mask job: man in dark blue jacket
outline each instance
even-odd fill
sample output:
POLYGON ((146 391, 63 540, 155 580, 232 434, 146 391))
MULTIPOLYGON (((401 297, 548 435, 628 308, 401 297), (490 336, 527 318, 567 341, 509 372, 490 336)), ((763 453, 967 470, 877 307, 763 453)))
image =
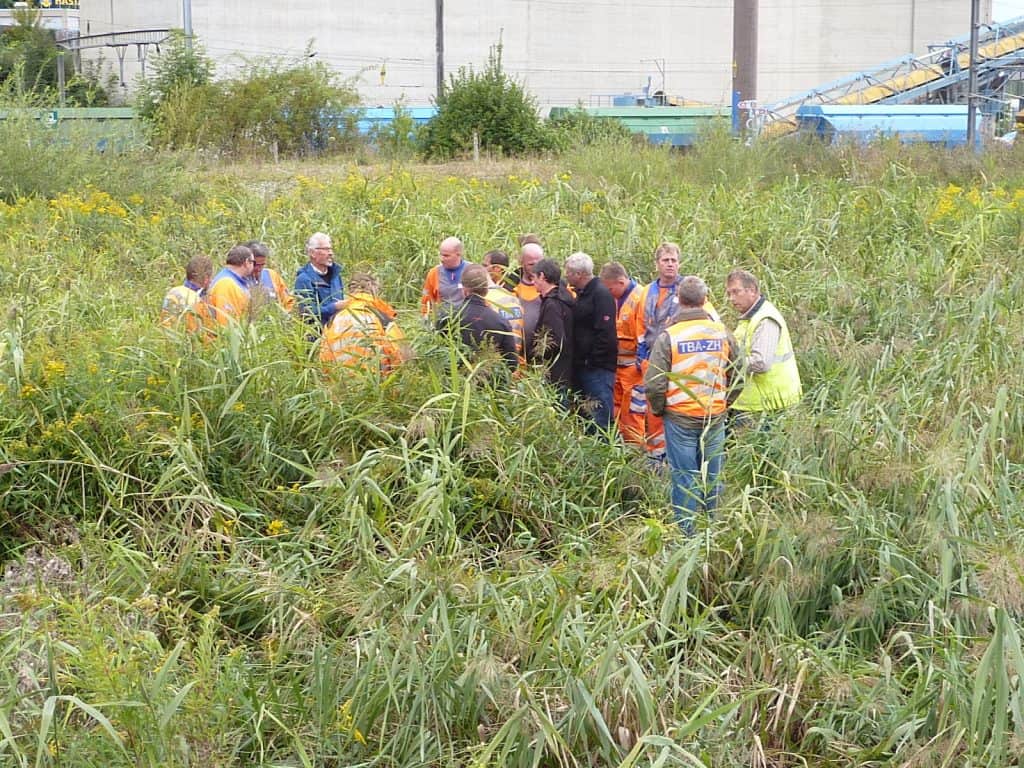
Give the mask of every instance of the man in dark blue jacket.
POLYGON ((462 284, 465 300, 461 305, 446 317, 442 317, 438 322, 438 329, 451 334, 458 333, 464 345, 473 350, 489 345, 496 349, 509 369, 514 370, 518 364, 515 335, 509 323, 487 304, 485 299, 489 286, 487 269, 481 265, 468 264, 462 274, 462 284))
POLYGON ((309 262, 297 271, 295 283, 295 294, 300 313, 305 321, 316 327, 318 331, 330 323, 337 311, 341 308, 344 298, 344 292, 340 266, 334 262, 334 255, 331 238, 326 234, 319 232, 312 235, 307 242, 306 251, 309 262))

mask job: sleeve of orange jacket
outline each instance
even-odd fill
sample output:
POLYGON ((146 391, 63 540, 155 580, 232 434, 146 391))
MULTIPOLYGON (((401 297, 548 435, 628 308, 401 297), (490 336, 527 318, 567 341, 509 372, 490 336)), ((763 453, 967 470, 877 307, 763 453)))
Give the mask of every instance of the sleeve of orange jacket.
POLYGON ((633 314, 633 335, 638 346, 643 339, 646 331, 645 322, 645 310, 648 287, 638 287, 639 293, 638 305, 633 314))
POLYGON ((439 285, 438 268, 434 266, 427 274, 423 287, 421 298, 421 314, 425 316, 428 315, 432 307, 439 303, 440 299, 439 285))
POLYGON ((295 301, 280 275, 276 271, 271 273, 271 280, 280 305, 286 312, 291 312, 294 307, 295 301))

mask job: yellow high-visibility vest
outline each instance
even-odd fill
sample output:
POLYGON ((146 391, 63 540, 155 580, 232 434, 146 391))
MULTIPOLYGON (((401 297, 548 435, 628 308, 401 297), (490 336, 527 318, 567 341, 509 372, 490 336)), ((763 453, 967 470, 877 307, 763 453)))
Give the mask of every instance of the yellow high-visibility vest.
POLYGON ((766 319, 774 320, 780 327, 780 337, 768 372, 748 375, 742 392, 731 406, 737 411, 771 411, 788 407, 798 402, 802 395, 802 388, 788 327, 778 310, 771 302, 764 300, 754 316, 739 321, 734 334, 740 347, 746 352, 750 351, 754 331, 759 323, 766 319))

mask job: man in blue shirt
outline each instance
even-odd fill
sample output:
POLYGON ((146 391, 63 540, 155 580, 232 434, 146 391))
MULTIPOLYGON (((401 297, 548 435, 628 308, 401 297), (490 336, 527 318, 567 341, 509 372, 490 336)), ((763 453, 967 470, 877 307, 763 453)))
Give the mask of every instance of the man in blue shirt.
POLYGON ((337 311, 341 308, 344 298, 344 291, 340 266, 334 262, 334 255, 330 235, 318 232, 310 237, 305 247, 309 262, 297 271, 294 291, 300 312, 304 320, 320 329, 330 323, 337 311))

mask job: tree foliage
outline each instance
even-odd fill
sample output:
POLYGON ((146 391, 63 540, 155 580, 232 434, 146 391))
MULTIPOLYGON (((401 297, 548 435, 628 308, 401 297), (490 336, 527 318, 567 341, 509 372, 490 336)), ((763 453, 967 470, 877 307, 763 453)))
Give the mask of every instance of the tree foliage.
POLYGON ((499 44, 491 48, 485 68, 479 73, 471 67, 461 67, 436 99, 438 114, 423 130, 423 152, 430 158, 447 158, 472 150, 474 134, 478 135, 481 149, 505 155, 522 155, 549 149, 550 141, 538 115, 535 101, 516 80, 503 71, 501 56, 503 47, 499 44))
POLYGON ((214 65, 194 36, 190 47, 184 33, 180 30, 172 30, 169 39, 152 63, 151 74, 137 82, 136 110, 144 120, 154 121, 161 106, 171 96, 193 87, 201 88, 213 82, 214 65))
POLYGON ((107 103, 108 98, 106 90, 95 73, 75 73, 71 55, 61 59, 54 33, 41 25, 41 13, 30 9, 18 9, 12 14, 15 24, 0 31, 0 85, 4 86, 5 97, 16 96, 16 101, 22 104, 53 105, 58 101, 58 67, 64 66, 65 92, 66 103, 73 106, 101 106, 107 103))
POLYGON ((576 147, 608 142, 630 141, 634 136, 620 120, 599 118, 580 108, 560 113, 548 120, 547 125, 553 147, 561 151, 576 147))
POLYGON ((175 36, 156 62, 153 77, 140 85, 138 104, 139 114, 150 123, 155 144, 169 148, 206 147, 233 154, 268 151, 291 155, 317 153, 347 146, 348 140, 354 133, 354 116, 347 111, 359 101, 356 92, 321 62, 313 61, 308 54, 295 61, 260 59, 249 61, 238 75, 222 80, 213 80, 213 65, 197 43, 186 50, 183 35, 175 36))

